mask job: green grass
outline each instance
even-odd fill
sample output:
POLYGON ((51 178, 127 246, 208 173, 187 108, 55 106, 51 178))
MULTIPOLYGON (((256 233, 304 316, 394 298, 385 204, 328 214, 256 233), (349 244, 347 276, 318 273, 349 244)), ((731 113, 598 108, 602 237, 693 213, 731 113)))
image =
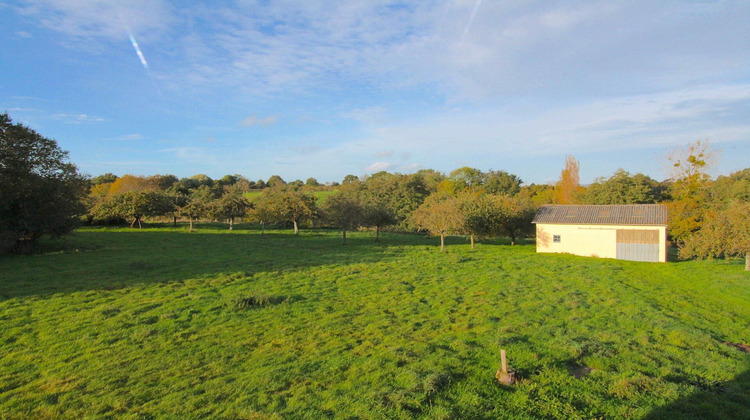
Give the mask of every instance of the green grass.
POLYGON ((256 230, 241 226, 233 232, 203 225, 192 235, 183 229, 85 229, 68 238, 43 243, 44 253, 0 258, 0 418, 462 418, 750 418, 750 355, 724 343, 750 343, 750 276, 739 261, 701 261, 655 264, 534 253, 533 245, 507 246, 501 242, 481 243, 474 252, 462 238, 450 238, 446 255, 438 253, 437 238, 389 234, 376 244, 371 233, 353 233, 344 247, 337 232, 303 231, 298 238, 285 231, 273 231, 262 241, 256 230), (500 387, 494 380, 503 347, 522 381, 512 388, 500 387))

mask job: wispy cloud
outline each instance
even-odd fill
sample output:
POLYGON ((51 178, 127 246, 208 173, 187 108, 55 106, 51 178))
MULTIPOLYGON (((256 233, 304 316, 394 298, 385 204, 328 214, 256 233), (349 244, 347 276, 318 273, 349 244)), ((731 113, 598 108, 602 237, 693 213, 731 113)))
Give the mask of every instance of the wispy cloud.
POLYGON ((381 150, 383 151, 376 152, 373 156, 377 158, 384 157, 390 157, 394 155, 394 151, 392 150, 381 150))
POLYGON ((168 30, 176 15, 166 0, 135 0, 124 2, 109 2, 97 0, 68 0, 64 1, 48 0, 26 0, 15 9, 21 14, 35 18, 40 25, 49 29, 80 39, 120 39, 127 38, 127 34, 123 24, 123 20, 129 24, 133 33, 140 35, 149 39, 154 39, 164 32, 168 30))
POLYGON ((217 158, 210 150, 202 147, 197 147, 186 146, 174 148, 164 149, 157 151, 160 153, 165 153, 173 156, 182 163, 193 165, 199 165, 204 168, 209 167, 215 170, 221 168, 222 160, 217 158))
MULTIPOLYGON (((77 39, 127 39, 127 33, 118 17, 118 10, 139 40, 170 42, 160 50, 179 60, 163 78, 175 89, 232 88, 238 96, 263 96, 304 92, 339 92, 353 89, 418 88, 428 85, 451 100, 483 100, 509 94, 549 95, 620 93, 637 83, 643 89, 674 88, 684 83, 705 82, 721 75, 745 73, 746 57, 736 53, 750 47, 750 27, 742 18, 750 13, 750 2, 724 8, 720 4, 617 2, 587 2, 562 6, 543 2, 519 3, 467 1, 453 2, 420 2, 396 6, 389 2, 358 0, 336 3, 320 0, 300 2, 243 2, 229 6, 196 5, 175 9, 165 0, 139 0, 127 2, 28 0, 17 10, 38 20, 41 25, 77 39), (666 15, 673 17, 668 23, 655 17, 666 15)), ((159 53, 159 45, 153 45, 151 54, 159 53)))
POLYGON ((119 136, 112 138, 114 140, 130 141, 143 140, 145 137, 141 134, 137 133, 133 133, 131 134, 127 134, 119 136))
POLYGON ((52 119, 60 120, 66 123, 71 124, 97 123, 109 121, 107 118, 100 117, 92 115, 84 114, 77 114, 60 113, 51 115, 52 119))
POLYGON ((278 120, 278 116, 274 115, 270 115, 265 117, 259 117, 254 115, 248 117, 241 121, 240 125, 244 127, 263 126, 268 126, 276 124, 278 120))

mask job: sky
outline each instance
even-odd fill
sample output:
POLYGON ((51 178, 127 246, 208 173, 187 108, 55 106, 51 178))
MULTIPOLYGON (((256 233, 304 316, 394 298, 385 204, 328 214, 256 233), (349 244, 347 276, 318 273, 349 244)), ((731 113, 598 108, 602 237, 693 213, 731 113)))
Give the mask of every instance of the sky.
POLYGON ((516 173, 526 184, 557 181, 568 154, 579 159, 581 183, 609 176, 620 168, 660 180, 668 178, 667 153, 697 140, 706 140, 720 153, 714 175, 730 173, 750 166, 750 1, 607 0, 603 1, 500 0, 406 1, 357 0, 319 1, 17 0, 0 0, 0 111, 57 142, 83 173, 94 176, 106 173, 139 175, 172 174, 179 176, 240 174, 254 180, 277 175, 288 181, 313 177, 322 182, 339 182, 348 174, 360 176, 381 171, 408 173, 427 168, 446 173, 463 166, 516 173))

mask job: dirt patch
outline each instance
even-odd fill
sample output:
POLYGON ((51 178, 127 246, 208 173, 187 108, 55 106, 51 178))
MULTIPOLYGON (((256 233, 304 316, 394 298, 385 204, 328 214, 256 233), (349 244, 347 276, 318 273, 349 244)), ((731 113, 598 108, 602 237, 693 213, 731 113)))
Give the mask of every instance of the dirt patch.
POLYGON ((738 343, 724 342, 724 344, 735 348, 745 353, 750 353, 750 345, 746 344, 738 343))
POLYGON ((586 377, 590 375, 590 373, 594 371, 594 369, 584 364, 575 364, 570 366, 569 364, 568 369, 571 375, 575 377, 576 379, 580 379, 586 377))

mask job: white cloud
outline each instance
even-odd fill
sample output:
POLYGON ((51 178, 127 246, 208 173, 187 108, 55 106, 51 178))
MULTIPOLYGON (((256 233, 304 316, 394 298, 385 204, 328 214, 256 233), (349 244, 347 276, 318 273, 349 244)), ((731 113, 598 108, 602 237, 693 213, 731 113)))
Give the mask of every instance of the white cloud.
POLYGON ((52 119, 61 120, 66 123, 72 124, 95 123, 109 121, 108 119, 101 117, 85 114, 75 114, 60 113, 51 115, 52 119))
POLYGON ((376 162, 371 164, 365 168, 365 171, 370 172, 374 172, 385 171, 389 169, 393 166, 391 163, 380 161, 382 162, 376 162))

